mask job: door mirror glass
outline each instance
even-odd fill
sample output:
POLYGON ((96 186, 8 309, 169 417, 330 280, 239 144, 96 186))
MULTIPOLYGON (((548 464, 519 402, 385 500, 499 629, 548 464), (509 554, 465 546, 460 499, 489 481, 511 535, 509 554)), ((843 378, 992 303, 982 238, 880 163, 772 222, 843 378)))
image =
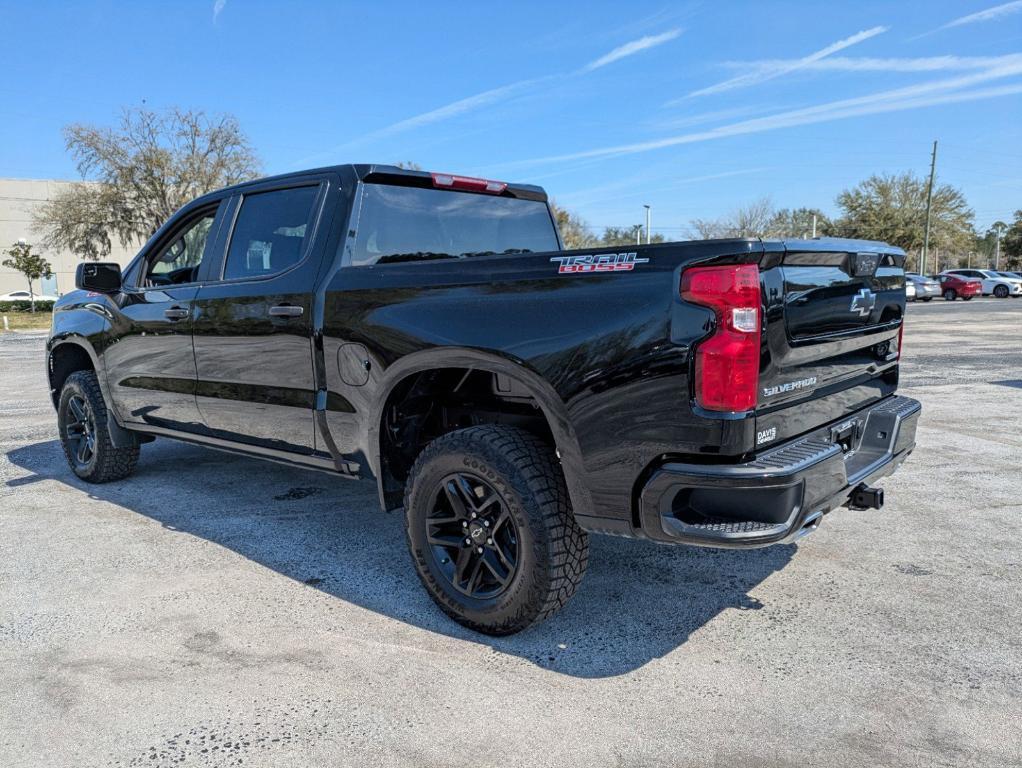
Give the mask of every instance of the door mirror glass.
POLYGON ((113 263, 79 263, 76 269, 75 283, 77 288, 98 293, 115 293, 121 289, 122 282, 120 265, 113 263))

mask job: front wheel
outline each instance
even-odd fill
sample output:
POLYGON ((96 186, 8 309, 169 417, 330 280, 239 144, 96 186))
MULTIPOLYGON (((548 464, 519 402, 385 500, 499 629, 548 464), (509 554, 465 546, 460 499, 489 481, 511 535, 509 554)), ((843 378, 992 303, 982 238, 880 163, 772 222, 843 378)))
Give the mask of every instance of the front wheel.
POLYGON ((994 289, 993 293, 995 297, 1000 298, 1007 298, 1009 294, 1009 290, 1007 286, 1003 285, 997 285, 994 289))
POLYGON ((77 371, 69 376, 62 387, 58 407, 58 429, 65 456, 72 471, 83 480, 94 483, 101 483, 121 479, 132 473, 139 457, 139 444, 136 438, 129 447, 117 448, 112 444, 108 427, 109 414, 95 373, 91 371, 77 371))
POLYGON ((946 301, 953 301, 957 298, 957 294, 955 290, 951 289, 944 290, 943 296, 946 301))
POLYGON ((408 479, 405 494, 406 530, 414 565, 430 596, 447 615, 468 628, 491 635, 509 635, 550 617, 568 601, 580 583, 588 561, 588 536, 575 521, 558 459, 550 447, 529 432, 508 426, 484 425, 448 433, 430 443, 418 457, 408 479))

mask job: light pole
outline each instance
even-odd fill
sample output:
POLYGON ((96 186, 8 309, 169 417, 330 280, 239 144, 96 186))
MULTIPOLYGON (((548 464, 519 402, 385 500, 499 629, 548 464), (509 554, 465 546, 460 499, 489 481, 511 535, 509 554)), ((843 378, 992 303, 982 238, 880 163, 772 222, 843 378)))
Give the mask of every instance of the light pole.
POLYGON ((651 242, 651 205, 644 205, 646 213, 646 243, 648 246, 651 242))

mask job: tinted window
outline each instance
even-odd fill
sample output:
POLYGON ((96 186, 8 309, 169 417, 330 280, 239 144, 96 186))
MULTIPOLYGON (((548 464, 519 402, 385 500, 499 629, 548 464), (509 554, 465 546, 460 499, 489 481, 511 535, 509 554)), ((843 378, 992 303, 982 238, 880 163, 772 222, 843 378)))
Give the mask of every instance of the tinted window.
POLYGON ((304 252, 315 199, 318 192, 318 186, 305 186, 244 196, 231 239, 224 271, 224 280, 267 276, 281 272, 299 262, 304 252))
POLYGON ((433 189, 366 184, 363 188, 362 204, 358 223, 352 263, 356 265, 513 253, 552 251, 558 248, 554 227, 545 202, 433 189))
POLYGON ((153 259, 148 262, 144 283, 148 287, 157 287, 162 285, 185 284, 195 282, 198 277, 198 270, 205 253, 216 212, 215 208, 192 220, 176 233, 173 240, 161 249, 153 259))

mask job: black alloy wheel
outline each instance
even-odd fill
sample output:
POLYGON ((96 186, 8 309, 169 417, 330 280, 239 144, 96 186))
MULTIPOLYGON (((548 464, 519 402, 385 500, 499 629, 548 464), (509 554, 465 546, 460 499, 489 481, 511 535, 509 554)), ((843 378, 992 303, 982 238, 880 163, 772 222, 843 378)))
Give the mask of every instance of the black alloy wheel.
POLYGON ((81 395, 75 394, 70 397, 67 403, 67 418, 65 424, 65 433, 68 444, 68 455, 78 469, 84 470, 88 468, 96 452, 96 424, 95 417, 89 405, 81 395))
POLYGON ((475 474, 461 472, 444 477, 434 499, 432 511, 427 519, 427 539, 438 568, 457 591, 470 598, 485 599, 496 597, 506 590, 515 575, 519 560, 519 534, 505 501, 490 484, 475 474))

